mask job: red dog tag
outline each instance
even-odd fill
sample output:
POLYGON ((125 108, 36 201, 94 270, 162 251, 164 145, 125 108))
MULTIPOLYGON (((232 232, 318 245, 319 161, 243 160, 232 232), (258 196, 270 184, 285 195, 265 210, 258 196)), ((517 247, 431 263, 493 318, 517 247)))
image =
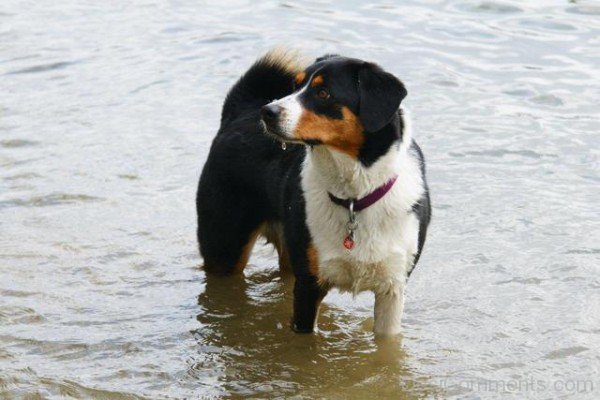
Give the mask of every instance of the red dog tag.
POLYGON ((346 249, 351 250, 353 249, 355 243, 351 235, 349 235, 344 239, 343 244, 346 249))

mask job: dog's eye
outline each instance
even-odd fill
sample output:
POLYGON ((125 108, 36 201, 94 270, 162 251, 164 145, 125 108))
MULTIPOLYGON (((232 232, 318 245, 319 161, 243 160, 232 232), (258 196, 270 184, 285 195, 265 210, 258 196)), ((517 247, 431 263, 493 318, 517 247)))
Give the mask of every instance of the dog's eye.
POLYGON ((330 95, 328 91, 324 89, 320 89, 317 94, 319 98, 324 99, 329 99, 330 97, 330 95))

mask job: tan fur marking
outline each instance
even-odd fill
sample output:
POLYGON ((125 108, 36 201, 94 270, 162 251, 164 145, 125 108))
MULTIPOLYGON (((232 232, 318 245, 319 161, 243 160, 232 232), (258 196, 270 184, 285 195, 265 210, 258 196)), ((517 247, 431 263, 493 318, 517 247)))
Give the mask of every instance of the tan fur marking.
POLYGON ((311 275, 318 277, 319 271, 319 262, 318 253, 316 249, 312 243, 308 245, 307 251, 308 269, 311 275))
POLYGON ((323 85, 324 81, 324 79, 322 75, 319 75, 314 77, 310 84, 311 87, 316 87, 320 85, 323 85))
POLYGON ((295 138, 301 140, 319 140, 324 144, 330 146, 355 158, 357 158, 361 147, 364 142, 364 129, 357 116, 346 107, 342 107, 342 111, 343 119, 334 119, 322 115, 318 115, 308 110, 304 110, 300 118, 294 133, 295 138))
POLYGON ((244 269, 247 264, 251 254, 252 250, 257 239, 259 235, 263 230, 264 228, 261 226, 250 234, 248 241, 243 248, 240 256, 234 267, 233 272, 236 273, 241 273, 244 269))
POLYGON ((305 56, 301 55, 299 51, 282 47, 275 47, 262 57, 262 62, 271 65, 278 66, 291 73, 295 74, 305 69, 310 64, 309 60, 305 56))
POLYGON ((300 86, 304 80, 306 76, 305 72, 299 72, 295 77, 295 84, 296 86, 300 86))
POLYGON ((267 241, 267 243, 271 243, 275 248, 278 254, 279 260, 279 266, 281 271, 291 272, 291 263, 289 259, 289 254, 285 244, 283 229, 281 223, 268 222, 263 225, 261 235, 265 237, 267 241))

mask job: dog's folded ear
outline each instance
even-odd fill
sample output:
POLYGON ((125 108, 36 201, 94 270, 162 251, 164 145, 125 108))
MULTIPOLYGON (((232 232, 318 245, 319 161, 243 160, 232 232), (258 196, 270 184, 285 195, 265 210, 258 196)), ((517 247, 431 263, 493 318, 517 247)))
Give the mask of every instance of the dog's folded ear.
POLYGON ((359 104, 359 118, 366 132, 375 132, 381 129, 388 124, 398 109, 401 102, 407 94, 405 87, 395 76, 385 71, 376 64, 366 62, 361 66, 358 74, 360 103, 359 104))

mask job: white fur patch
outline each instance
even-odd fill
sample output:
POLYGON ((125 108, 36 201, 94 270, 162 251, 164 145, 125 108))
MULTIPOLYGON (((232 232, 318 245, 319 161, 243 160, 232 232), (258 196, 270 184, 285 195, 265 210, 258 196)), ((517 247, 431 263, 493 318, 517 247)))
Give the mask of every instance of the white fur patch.
POLYGON ((424 189, 418 156, 409 149, 412 139, 406 116, 404 116, 405 128, 401 145, 391 147, 388 152, 368 168, 347 155, 325 146, 318 146, 307 152, 302 171, 302 185, 306 201, 307 224, 319 258, 319 278, 340 289, 355 293, 365 290, 373 291, 376 295, 375 316, 375 332, 390 334, 398 333, 403 307, 404 286, 418 246, 419 222, 411 208, 423 195, 424 189), (355 233, 355 247, 349 251, 343 245, 343 240, 347 234, 348 210, 333 203, 328 196, 328 191, 340 198, 360 198, 372 192, 395 175, 399 175, 392 189, 379 201, 357 214, 358 227, 355 233))
POLYGON ((299 97, 307 90, 310 79, 308 79, 305 85, 302 89, 283 98, 274 101, 269 104, 281 106, 282 110, 279 120, 279 129, 287 139, 294 140, 294 133, 304 110, 303 106, 301 105, 299 97))

